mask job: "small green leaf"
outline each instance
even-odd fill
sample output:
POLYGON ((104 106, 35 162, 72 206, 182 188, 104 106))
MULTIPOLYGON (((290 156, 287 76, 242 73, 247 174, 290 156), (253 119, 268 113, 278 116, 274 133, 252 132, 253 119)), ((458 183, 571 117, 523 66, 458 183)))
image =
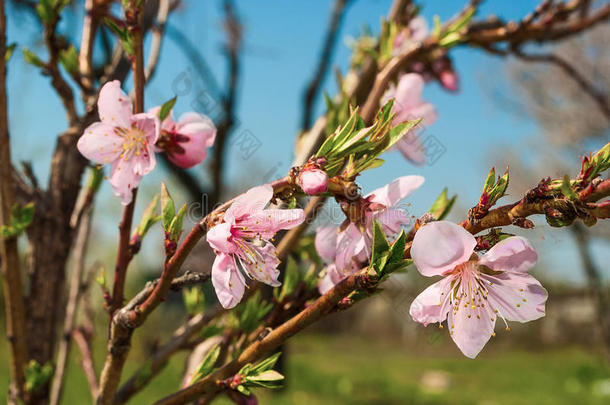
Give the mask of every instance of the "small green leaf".
POLYGON ((162 219, 163 227, 166 232, 169 232, 170 226, 175 216, 175 208, 173 200, 164 182, 162 182, 161 189, 161 199, 162 219))
POLYGON ((183 289, 183 300, 188 314, 193 316, 204 311, 205 307, 205 297, 203 291, 197 285, 189 289, 183 289))
POLYGON ((16 48, 17 43, 13 42, 7 46, 5 54, 5 63, 8 63, 10 60, 15 48, 16 48))
POLYGON ((176 96, 171 99, 165 102, 161 107, 159 115, 159 119, 162 121, 170 114, 177 100, 177 96, 176 96))
POLYGON ((286 267, 284 273, 284 279, 279 299, 281 302, 284 298, 293 294, 300 280, 299 275, 298 267, 296 262, 292 256, 289 256, 287 260, 286 267))
POLYGON ((371 265, 375 270, 378 275, 381 275, 384 267, 388 259, 390 246, 382 229, 380 225, 377 221, 374 221, 373 230, 373 241, 371 261, 371 265))
POLYGON ((159 199, 159 195, 157 193, 153 198, 143 213, 141 220, 136 230, 136 231, 140 238, 144 237, 144 236, 153 225, 161 219, 162 216, 156 215, 156 211, 159 199))
POLYGON ((34 203, 31 202, 21 207, 18 204, 14 204, 11 209, 11 213, 9 225, 4 225, 0 228, 0 232, 3 238, 15 238, 22 234, 33 221, 35 210, 34 203))
POLYGON ((45 67, 45 63, 35 54, 30 50, 29 49, 24 47, 22 50, 26 63, 27 63, 40 68, 45 67))
POLYGON ((95 280, 98 285, 103 289, 106 289, 107 287, 107 283, 106 272, 104 267, 101 267, 98 275, 95 280))
POLYGON ((187 204, 185 203, 180 209, 172 221, 169 228, 170 239, 174 241, 178 241, 182 232, 183 220, 187 210, 187 204))
POLYGON ((255 366, 248 365, 248 369, 244 370, 245 367, 241 369, 245 371, 245 373, 239 372, 239 374, 244 375, 251 376, 255 376, 265 371, 273 369, 282 352, 278 352, 264 360, 260 362, 255 366))
POLYGON ((396 240, 391 246, 389 252, 388 264, 396 263, 402 261, 406 244, 406 235, 404 231, 405 230, 401 230, 399 236, 396 240))
POLYGON ((62 65, 67 72, 71 74, 75 74, 78 72, 79 68, 78 55, 76 49, 72 44, 66 49, 64 49, 59 52, 59 60, 62 65))
POLYGON ((457 198, 457 195, 454 195, 450 200, 447 195, 449 190, 446 187, 435 201, 431 207, 428 212, 434 216, 438 220, 443 220, 449 213, 457 198))
POLYGON ((30 360, 26 367, 24 371, 26 380, 25 384, 25 388, 27 392, 31 393, 36 391, 47 383, 53 375, 54 369, 51 363, 46 363, 43 367, 35 360, 30 360))
POLYGON ((220 354, 220 345, 216 345, 208 352, 202 362, 194 373, 190 381, 189 386, 196 382, 202 379, 211 373, 217 361, 220 354))
POLYGON ((573 190, 571 182, 570 176, 566 174, 563 179, 562 188, 561 188, 563 195, 570 199, 570 200, 575 201, 579 198, 577 193, 573 190))

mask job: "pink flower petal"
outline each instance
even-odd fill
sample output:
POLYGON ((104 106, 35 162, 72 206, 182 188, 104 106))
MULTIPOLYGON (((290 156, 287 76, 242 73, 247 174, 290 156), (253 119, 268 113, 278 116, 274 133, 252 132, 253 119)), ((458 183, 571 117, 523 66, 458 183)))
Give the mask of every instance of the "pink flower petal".
POLYGON ((460 226, 447 221, 437 221, 425 225, 416 232, 411 249, 411 255, 418 270, 422 275, 427 276, 440 275, 455 268, 458 265, 467 261, 472 254, 476 245, 476 239, 468 232, 460 226))
POLYGON ((450 298, 451 292, 451 277, 446 277, 431 285, 416 297, 410 308, 410 314, 415 322, 421 323, 425 326, 431 323, 441 323, 446 319, 448 313, 451 308, 450 298))
POLYGON ((229 309, 235 307, 242 299, 245 289, 245 281, 243 276, 235 264, 234 259, 230 256, 225 254, 221 254, 215 257, 212 269, 212 283, 219 301, 223 307, 229 309))
POLYGON ((301 209, 267 209, 262 211, 256 212, 240 221, 240 225, 247 226, 248 230, 252 232, 256 232, 266 234, 271 234, 271 236, 280 230, 290 229, 302 223, 305 218, 304 211, 301 209))
POLYGON ((428 25, 426 20, 423 17, 419 16, 412 19, 409 24, 410 34, 410 39, 417 42, 423 41, 427 37, 428 33, 428 25))
POLYGON ((249 255, 248 260, 241 259, 241 264, 251 277, 270 286, 276 287, 282 285, 278 280, 280 272, 277 268, 279 264, 279 260, 276 255, 276 251, 275 246, 269 243, 262 247, 251 244, 249 247, 252 252, 253 250, 255 254, 249 255))
POLYGON ((251 189, 244 194, 237 198, 225 213, 225 221, 230 222, 243 217, 252 215, 263 210, 270 201, 273 196, 273 188, 268 184, 266 185, 258 186, 251 189))
POLYGON ((216 225, 210 229, 207 233, 206 237, 208 242, 211 247, 217 251, 222 252, 228 254, 235 253, 237 249, 235 245, 232 241, 231 224, 229 223, 223 222, 216 225))
POLYGON ((406 159, 413 163, 417 165, 422 165, 426 162, 426 158, 425 147, 421 143, 418 135, 412 130, 407 133, 403 138, 396 142, 395 146, 403 155, 406 159))
POLYGON ((98 104, 98 113, 101 121, 109 125, 127 128, 131 127, 132 106, 129 98, 121 89, 121 83, 117 80, 113 80, 105 84, 100 91, 97 106, 98 104))
POLYGON ((412 175, 400 177, 390 183, 370 193, 367 197, 370 201, 382 204, 389 208, 393 207, 400 201, 406 197, 423 184, 425 180, 422 176, 412 175))
POLYGON ((501 241, 494 246, 485 254, 481 258, 479 263, 488 267, 496 271, 519 272, 525 272, 535 265, 538 257, 537 253, 527 240, 524 237, 514 236, 501 241))
POLYGON ((325 275, 320 280, 318 284, 318 288, 320 295, 323 295, 330 290, 337 284, 345 278, 345 276, 342 272, 338 271, 335 265, 331 264, 325 268, 325 275))
POLYGON ((534 277, 526 273, 510 272, 506 272, 498 275, 493 275, 481 274, 481 279, 485 280, 485 285, 488 291, 487 300, 489 304, 493 309, 498 311, 497 314, 510 321, 526 322, 541 318, 545 315, 545 304, 548 297, 548 293, 534 277))
POLYGON ((414 73, 408 73, 401 76, 399 80, 396 88, 395 103, 394 107, 395 111, 409 110, 421 104, 421 97, 424 85, 424 80, 421 75, 414 73))
POLYGON ((474 358, 477 356, 493 334, 495 325, 495 316, 489 306, 476 306, 473 310, 471 306, 467 305, 466 307, 462 306, 455 310, 449 311, 448 322, 448 327, 450 335, 458 347, 464 355, 470 358, 474 358))
POLYGON ((139 183, 143 177, 135 172, 134 168, 137 163, 134 159, 126 159, 120 158, 115 161, 110 177, 110 182, 113 188, 115 195, 121 199, 122 205, 127 205, 131 202, 133 195, 133 189, 138 187, 139 183))
POLYGON ((208 117, 195 113, 187 113, 182 115, 180 121, 176 126, 174 130, 177 134, 182 135, 189 140, 179 143, 184 152, 182 153, 173 153, 169 155, 170 160, 175 164, 183 168, 190 168, 202 162, 205 158, 207 154, 207 149, 213 145, 216 135, 216 128, 213 123, 208 117))
POLYGON ((400 209, 385 209, 378 213, 373 213, 370 222, 372 225, 372 221, 377 221, 382 227, 384 233, 389 240, 393 241, 394 237, 398 235, 402 229, 403 226, 409 224, 410 218, 404 210, 400 209))
POLYGON ((334 226, 324 226, 317 228, 316 232, 315 241, 315 247, 318 254, 323 261, 327 263, 331 263, 335 260, 336 251, 338 228, 334 226))
POLYGON ((79 152, 88 159, 100 164, 108 164, 117 159, 122 151, 123 138, 115 134, 113 127, 101 122, 96 122, 85 129, 84 133, 79 139, 77 145, 79 152))

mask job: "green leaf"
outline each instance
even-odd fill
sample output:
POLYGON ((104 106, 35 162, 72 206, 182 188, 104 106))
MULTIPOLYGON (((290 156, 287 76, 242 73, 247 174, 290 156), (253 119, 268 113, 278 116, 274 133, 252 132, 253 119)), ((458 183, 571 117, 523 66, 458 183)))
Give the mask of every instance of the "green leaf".
POLYGON ((373 241, 371 261, 371 265, 375 270, 378 275, 381 275, 384 267, 388 259, 389 255, 389 250, 390 246, 382 229, 380 225, 377 221, 374 221, 373 230, 373 241))
POLYGON ((281 301, 285 298, 293 294, 300 280, 298 267, 296 262, 292 256, 289 256, 287 260, 286 267, 284 273, 284 279, 280 295, 279 296, 279 301, 281 301))
POLYGON ((208 352, 202 362, 194 373, 189 384, 190 385, 202 379, 211 373, 217 361, 220 354, 220 345, 216 345, 208 352))
MULTIPOLYGON (((240 370, 240 374, 250 376, 255 376, 265 371, 273 369, 282 352, 278 352, 264 360, 260 362, 255 366, 250 366, 246 371, 247 374, 243 374, 240 370)), ((244 370, 244 368, 241 369, 244 370)))
POLYGON ((29 49, 24 47, 22 50, 26 63, 27 63, 40 68, 45 67, 45 63, 35 54, 30 50, 29 49))
POLYGON ((182 232, 183 220, 187 210, 187 205, 185 202, 172 221, 169 228, 170 239, 174 241, 178 241, 182 232))
POLYGON ((246 301, 241 303, 236 312, 236 317, 237 327, 246 333, 250 333, 256 329, 260 325, 261 321, 269 312, 273 308, 273 304, 267 302, 261 298, 260 291, 257 291, 251 298, 246 301))
POLYGON ((4 225, 0 228, 0 232, 3 238, 15 238, 22 234, 33 221, 35 210, 34 203, 31 202, 21 207, 17 204, 14 204, 11 209, 11 214, 9 222, 9 225, 4 225))
POLYGON ((428 212, 434 216, 438 220, 443 220, 449 213, 457 198, 457 195, 454 195, 450 200, 447 195, 448 193, 448 188, 445 188, 432 205, 428 212))
POLYGON ((573 190, 571 182, 570 176, 566 174, 563 179, 562 188, 561 188, 563 195, 570 199, 570 200, 575 201, 579 199, 578 194, 573 190))
POLYGON ((66 49, 64 49, 59 52, 59 60, 62 65, 67 72, 71 74, 75 74, 78 72, 79 68, 78 55, 76 49, 72 44, 66 49))
POLYGON ((15 48, 16 48, 17 43, 13 42, 7 46, 5 54, 5 63, 8 63, 10 60, 15 48))
POLYGON ((173 200, 164 182, 162 182, 161 189, 161 199, 162 219, 163 227, 166 232, 169 232, 170 226, 175 216, 175 208, 173 200))
POLYGON ((433 20, 433 36, 437 38, 440 38, 441 33, 442 29, 442 24, 441 26, 440 18, 438 15, 434 15, 433 20))
POLYGON ((136 230, 136 231, 140 238, 144 237, 144 236, 152 226, 160 220, 162 216, 156 215, 156 209, 158 204, 159 198, 158 194, 153 197, 153 198, 143 213, 141 220, 136 230))
POLYGON ((175 104, 177 100, 177 96, 176 96, 171 99, 165 102, 161 107, 159 115, 159 118, 162 122, 169 115, 175 104))
POLYGON ((188 314, 193 316, 204 311, 205 307, 205 297, 203 291, 197 285, 189 289, 183 289, 183 300, 188 314))
POLYGON ((49 381, 53 374, 54 369, 52 364, 49 362, 42 366, 35 360, 30 360, 30 361, 25 368, 24 372, 26 381, 25 386, 26 391, 31 393, 36 391, 43 386, 49 381))
POLYGON ((99 167, 95 166, 91 168, 89 176, 87 183, 87 188, 91 189, 94 193, 98 191, 103 179, 103 173, 102 171, 99 167))
POLYGON ((104 290, 107 289, 107 281, 105 269, 104 267, 101 267, 98 275, 95 280, 98 285, 104 290))
POLYGON ((391 246, 389 252, 388 264, 396 263, 402 261, 406 244, 406 235, 404 231, 405 230, 401 230, 399 236, 396 240, 391 246))

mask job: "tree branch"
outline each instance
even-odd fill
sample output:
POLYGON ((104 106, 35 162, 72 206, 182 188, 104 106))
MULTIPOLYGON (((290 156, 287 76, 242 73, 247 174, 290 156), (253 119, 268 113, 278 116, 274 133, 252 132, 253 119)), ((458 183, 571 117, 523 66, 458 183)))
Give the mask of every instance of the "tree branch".
POLYGON ((323 81, 327 73, 332 55, 337 39, 338 34, 346 8, 351 0, 335 0, 332 11, 330 20, 327 29, 321 54, 318 60, 318 64, 314 74, 304 94, 304 105, 301 128, 303 130, 307 130, 311 124, 313 111, 314 101, 321 87, 323 81))
MULTIPOLYGON (((9 399, 10 403, 15 404, 25 399, 25 379, 24 368, 28 359, 26 341, 26 315, 23 298, 23 290, 17 241, 17 237, 4 237, 0 235, 0 254, 2 270, 6 318, 6 333, 9 345, 10 378, 9 399)), ((6 52, 6 25, 5 4, 4 0, 0 0, 0 142, 0 226, 10 226, 11 210, 15 202, 12 183, 13 173, 11 158, 8 118, 8 104, 6 86, 7 69, 4 56, 6 52)))

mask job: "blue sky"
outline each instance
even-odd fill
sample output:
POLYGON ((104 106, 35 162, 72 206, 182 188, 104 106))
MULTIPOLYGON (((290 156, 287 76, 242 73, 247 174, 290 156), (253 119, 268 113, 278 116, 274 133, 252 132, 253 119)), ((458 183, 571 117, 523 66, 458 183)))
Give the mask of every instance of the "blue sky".
MULTIPOLYGON (((229 148, 227 181, 252 180, 250 174, 277 171, 278 176, 286 172, 291 162, 294 139, 300 124, 303 88, 314 70, 332 2, 319 0, 307 2, 281 1, 238 1, 237 6, 243 20, 245 39, 241 82, 237 114, 240 124, 233 136, 246 130, 260 140, 261 146, 249 159, 244 159, 235 144, 229 148)), ((378 187, 401 175, 420 174, 426 177, 426 184, 413 196, 414 213, 423 212, 444 187, 459 193, 458 206, 454 215, 455 220, 462 219, 466 209, 474 204, 491 163, 485 153, 505 145, 526 145, 528 140, 537 133, 536 125, 527 117, 518 117, 493 101, 488 89, 505 80, 502 74, 504 62, 477 50, 459 49, 452 53, 455 67, 460 76, 461 92, 450 95, 433 82, 426 87, 423 97, 437 106, 438 119, 428 130, 446 147, 446 153, 432 165, 420 168, 411 166, 396 152, 388 154, 384 167, 365 174, 360 180, 365 191, 378 187)), ((51 89, 47 78, 40 76, 34 68, 24 63, 20 52, 16 52, 10 65, 9 88, 10 116, 14 160, 33 160, 36 173, 45 181, 56 136, 66 125, 63 109, 51 89)), ((187 7, 170 18, 169 24, 182 30, 195 44, 222 84, 225 72, 225 60, 221 52, 222 36, 222 12, 219 1, 184 0, 187 7)), ((181 79, 198 80, 192 66, 174 43, 166 39, 157 73, 147 90, 146 107, 159 104, 173 96, 181 79)), ((347 12, 333 62, 344 73, 348 67, 350 51, 344 42, 347 37, 356 37, 366 24, 376 33, 391 3, 387 0, 354 0, 347 12)), ((541 222, 541 230, 528 235, 544 253, 542 263, 554 269, 552 273, 577 281, 581 279, 578 261, 563 232, 550 230, 541 222)), ((35 41, 36 27, 31 18, 9 15, 9 42, 16 41, 44 55, 44 49, 35 41)), ((497 14, 507 19, 521 18, 536 6, 537 1, 485 1, 478 15, 497 14)), ((462 8, 463 1, 426 1, 421 14, 430 22, 436 13, 443 22, 462 8)), ((179 97, 176 113, 192 110, 202 98, 199 87, 179 97)), ((111 198, 107 184, 102 195, 109 212, 119 213, 119 201, 111 198)), ((166 175, 161 169, 143 185, 153 186, 166 175)), ((599 264, 608 254, 600 242, 596 248, 596 258, 599 264)), ((80 31, 79 23, 64 24, 60 28, 67 33, 80 31)), ((333 76, 329 75, 323 87, 333 95, 335 87, 333 76)), ((320 98, 317 111, 322 113, 323 103, 320 98)), ((501 167, 511 162, 495 161, 501 167)), ((205 172, 199 167, 196 171, 205 177, 205 172)), ((531 179, 533 186, 538 179, 531 179)))

